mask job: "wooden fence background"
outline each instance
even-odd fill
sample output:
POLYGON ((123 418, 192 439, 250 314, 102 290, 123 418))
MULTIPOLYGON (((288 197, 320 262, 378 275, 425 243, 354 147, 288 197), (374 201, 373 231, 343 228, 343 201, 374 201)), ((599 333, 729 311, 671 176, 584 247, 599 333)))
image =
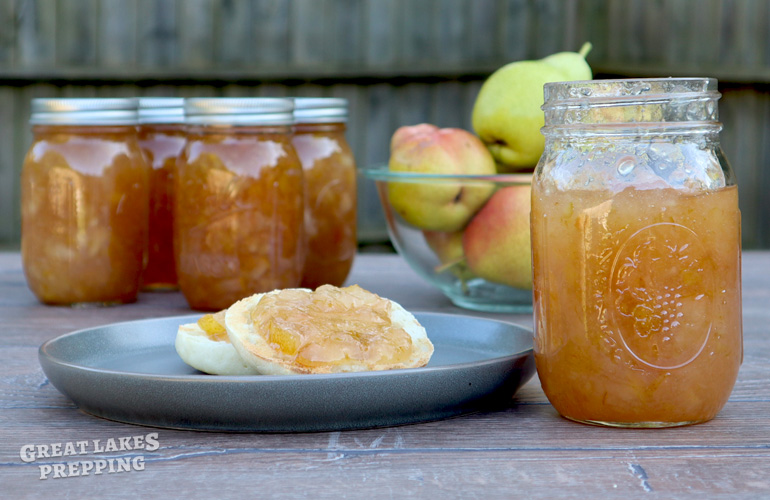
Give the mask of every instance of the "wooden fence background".
MULTIPOLYGON (((562 50, 577 50, 586 39, 595 45, 588 59, 597 76, 712 76, 720 79, 724 148, 736 171, 740 188, 745 248, 770 247, 770 0, 0 0, 0 246, 15 247, 19 240, 19 171, 31 137, 28 124, 30 98, 41 96, 220 95, 224 96, 263 95, 341 96, 350 99, 349 139, 360 166, 387 161, 389 137, 398 126, 422 122, 470 128, 470 110, 483 79, 498 67, 513 60, 537 58, 562 50)), ((360 181, 360 241, 367 243, 388 240, 379 204, 369 181, 360 181)))

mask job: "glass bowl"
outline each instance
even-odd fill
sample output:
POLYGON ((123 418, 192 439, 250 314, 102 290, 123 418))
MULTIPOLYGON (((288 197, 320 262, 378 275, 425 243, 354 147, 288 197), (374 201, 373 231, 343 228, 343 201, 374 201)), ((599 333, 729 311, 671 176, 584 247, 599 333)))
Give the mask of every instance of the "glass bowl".
POLYGON ((531 266, 531 246, 529 242, 529 217, 531 173, 486 175, 452 175, 391 172, 386 165, 358 169, 364 177, 374 180, 383 209, 390 238, 397 251, 415 272, 442 291, 455 305, 467 309, 490 312, 527 313, 532 311, 531 266))

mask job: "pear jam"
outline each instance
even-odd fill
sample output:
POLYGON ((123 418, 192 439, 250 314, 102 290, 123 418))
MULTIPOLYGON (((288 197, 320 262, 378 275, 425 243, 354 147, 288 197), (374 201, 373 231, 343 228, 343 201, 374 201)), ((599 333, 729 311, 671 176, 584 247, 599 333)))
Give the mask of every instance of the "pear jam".
POLYGON ((224 310, 213 314, 207 314, 203 316, 197 321, 197 325, 205 332, 209 339, 216 341, 229 341, 224 323, 225 323, 225 316, 226 310, 224 310))
POLYGON ((404 362, 408 360, 412 352, 412 339, 406 330, 394 324, 391 317, 392 309, 391 302, 355 285, 345 288, 323 285, 310 294, 308 290, 286 289, 274 294, 265 295, 251 313, 251 321, 254 327, 284 359, 306 367, 312 367, 357 362, 373 367, 377 365, 404 362))
POLYGON ((533 179, 531 225, 533 256, 535 336, 534 351, 539 379, 549 400, 562 416, 579 422, 620 427, 668 427, 705 422, 715 417, 729 399, 742 361, 741 286, 741 227, 737 188, 718 142, 717 93, 715 80, 697 78, 579 82, 545 85, 546 149, 533 179))

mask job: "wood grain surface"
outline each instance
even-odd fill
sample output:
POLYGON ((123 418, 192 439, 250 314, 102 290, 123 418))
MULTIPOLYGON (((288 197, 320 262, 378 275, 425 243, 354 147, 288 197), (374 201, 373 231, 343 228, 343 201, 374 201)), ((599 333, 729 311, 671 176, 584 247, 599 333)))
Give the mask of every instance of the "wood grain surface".
MULTIPOLYGON (((573 423, 560 418, 548 403, 535 377, 504 408, 438 421, 396 427, 353 431, 287 434, 225 433, 163 430, 117 423, 85 415, 49 383, 38 364, 37 351, 42 342, 73 330, 120 321, 191 313, 180 293, 142 294, 136 303, 119 307, 80 309, 41 306, 26 286, 18 253, 0 253, 0 489, 2 498, 123 498, 140 494, 161 498, 437 498, 653 498, 770 498, 770 252, 745 252, 744 257, 744 363, 730 401, 716 419, 705 424, 675 429, 645 430, 606 429, 573 423), (141 468, 96 475, 39 479, 44 465, 99 461, 141 460, 141 468), (39 458, 29 464, 21 459, 23 446, 87 441, 85 455, 39 458), (157 450, 128 449, 97 453, 94 444, 157 433, 157 450)), ((396 300, 412 311, 436 311, 492 317, 532 326, 530 315, 488 315, 456 309, 444 296, 421 281, 398 256, 362 253, 358 257, 349 281, 396 300)))

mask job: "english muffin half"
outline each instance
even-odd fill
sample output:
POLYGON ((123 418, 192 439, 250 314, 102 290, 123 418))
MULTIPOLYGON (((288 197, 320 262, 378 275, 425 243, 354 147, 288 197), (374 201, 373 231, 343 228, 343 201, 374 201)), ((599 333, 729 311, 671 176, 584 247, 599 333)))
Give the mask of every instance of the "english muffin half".
POLYGON ((313 291, 306 289, 288 289, 253 295, 235 303, 226 311, 224 324, 232 344, 245 362, 259 373, 273 375, 334 373, 411 368, 425 366, 432 356, 434 348, 425 331, 414 316, 397 303, 367 291, 356 285, 344 288, 325 285, 313 291))
POLYGON ((244 362, 230 341, 224 326, 224 311, 214 314, 205 315, 196 323, 183 324, 179 327, 175 341, 175 349, 183 361, 190 366, 205 373, 216 375, 252 375, 258 373, 250 365, 244 362))

